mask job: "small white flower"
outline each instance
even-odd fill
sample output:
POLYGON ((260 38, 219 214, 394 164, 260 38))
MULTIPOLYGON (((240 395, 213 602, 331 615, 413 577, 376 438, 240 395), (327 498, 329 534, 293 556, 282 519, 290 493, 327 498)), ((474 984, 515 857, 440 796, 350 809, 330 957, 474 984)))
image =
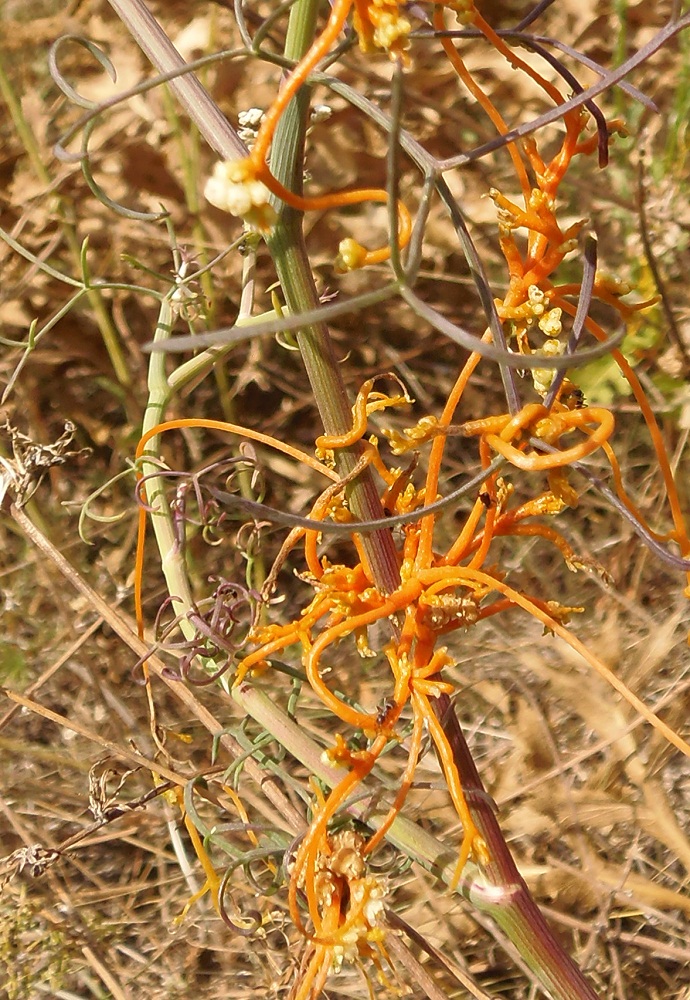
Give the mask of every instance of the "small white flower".
POLYGON ((542 289, 535 285, 530 285, 528 289, 528 299, 532 314, 535 316, 539 316, 543 314, 545 307, 544 303, 546 298, 545 294, 542 289))
POLYGON ((394 51, 395 46, 405 49, 409 46, 408 36, 411 30, 411 24, 407 19, 392 12, 382 12, 374 32, 373 38, 375 44, 386 51, 394 51))
POLYGON ((264 113, 262 109, 258 108, 252 108, 238 112, 238 121, 240 125, 245 128, 250 128, 257 129, 261 123, 264 113))
MULTIPOLYGON (((535 368, 532 372, 532 377, 535 389, 540 395, 545 396, 550 388, 556 373, 555 369, 541 369, 535 368)), ((557 340, 549 340, 544 343, 542 349, 536 354, 541 354, 545 356, 559 356, 563 354, 566 346, 561 342, 557 340)))
POLYGON ((364 907, 363 915, 369 926, 372 928, 376 926, 380 917, 384 910, 383 896, 385 895, 383 888, 379 886, 373 886, 370 891, 369 898, 364 907))
POLYGON ((323 104, 317 104, 312 107, 310 114, 310 122, 312 125, 317 125, 329 120, 332 115, 332 109, 330 106, 323 104))

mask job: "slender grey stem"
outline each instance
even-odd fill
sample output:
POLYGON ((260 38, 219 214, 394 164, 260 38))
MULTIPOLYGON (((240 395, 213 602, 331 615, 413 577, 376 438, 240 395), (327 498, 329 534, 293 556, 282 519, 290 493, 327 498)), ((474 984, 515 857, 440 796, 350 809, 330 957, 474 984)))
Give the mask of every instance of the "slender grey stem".
POLYGON ((670 22, 647 43, 615 69, 583 91, 532 120, 516 127, 470 151, 439 162, 438 167, 443 171, 466 165, 486 155, 561 119, 568 112, 582 106, 587 102, 620 82, 633 70, 644 63, 678 33, 690 26, 690 12, 679 20, 670 22))
MULTIPOLYGON (((595 234, 588 234, 585 241, 583 277, 581 282, 579 298, 571 333, 567 343, 565 356, 572 356, 575 352, 580 339, 584 331, 592 298, 596 273, 597 257, 597 240, 595 234)), ((552 407, 566 374, 565 369, 560 369, 555 375, 544 401, 544 405, 548 410, 552 407)))

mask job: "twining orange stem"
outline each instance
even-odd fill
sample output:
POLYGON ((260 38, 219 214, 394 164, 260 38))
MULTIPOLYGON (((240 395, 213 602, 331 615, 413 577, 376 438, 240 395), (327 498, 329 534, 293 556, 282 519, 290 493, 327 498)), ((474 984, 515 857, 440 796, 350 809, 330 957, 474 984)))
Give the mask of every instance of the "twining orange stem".
MULTIPOLYGON (((294 996, 294 1000, 312 1000, 318 997, 326 984, 331 964, 331 954, 330 949, 323 945, 318 944, 313 946, 313 953, 306 971, 294 996)), ((293 1000, 292 991, 289 1000, 293 1000)))
MULTIPOLYGON (((446 428, 451 424, 453 416, 472 375, 481 360, 481 355, 473 352, 466 361, 449 395, 439 422, 439 427, 446 428)), ((425 504, 430 504, 436 499, 445 445, 445 435, 439 435, 432 443, 425 485, 425 504)), ((416 560, 417 568, 431 565, 433 554, 433 538, 435 523, 435 515, 430 515, 421 522, 421 530, 416 560)), ((481 342, 490 343, 492 339, 490 331, 486 331, 481 342)))
MULTIPOLYGON (((307 52, 289 75, 264 117, 249 156, 255 178, 260 181, 278 198, 288 205, 300 211, 317 211, 357 204, 367 201, 386 204, 388 200, 388 193, 382 189, 366 188, 307 197, 297 194, 286 187, 274 176, 268 165, 269 151, 277 125, 289 103, 293 99, 317 64, 326 57, 337 41, 353 4, 353 0, 335 0, 328 21, 307 52)), ((403 202, 398 202, 398 244, 401 250, 407 246, 412 233, 412 224, 409 212, 403 202)), ((378 249, 364 252, 359 267, 383 262, 390 258, 390 248, 385 246, 378 249)))
POLYGON ((588 408, 580 410, 567 411, 562 420, 563 430, 559 433, 565 433, 574 428, 585 430, 588 437, 576 445, 557 452, 544 454, 535 452, 525 453, 512 445, 502 435, 488 434, 485 438, 487 444, 512 464, 525 471, 541 471, 563 467, 573 462, 580 461, 599 448, 610 438, 615 426, 615 420, 610 411, 602 408, 588 408), (596 429, 590 433, 586 424, 597 423, 596 429))
POLYGON ((332 47, 336 43, 351 9, 353 0, 335 0, 332 6, 329 18, 323 30, 284 82, 278 96, 264 116, 251 152, 252 161, 257 165, 266 161, 275 129, 287 106, 303 85, 306 79, 317 64, 327 56, 332 47))
POLYGON ((375 729, 375 717, 357 711, 342 701, 330 691, 322 679, 319 667, 321 656, 326 648, 338 639, 359 629, 365 628, 402 610, 415 601, 421 593, 421 586, 413 579, 404 584, 377 607, 369 611, 347 618, 322 632, 307 652, 304 659, 305 670, 311 687, 321 700, 341 720, 357 728, 368 729, 375 729))
POLYGON ((567 562, 572 562, 576 557, 576 553, 561 534, 550 526, 542 524, 520 524, 504 525, 500 523, 494 528, 494 536, 500 536, 504 535, 534 537, 541 537, 555 546, 567 562))
MULTIPOLYGON (((451 38, 441 36, 440 41, 446 55, 459 77, 490 119, 499 134, 504 135, 509 131, 508 127, 503 118, 485 93, 473 78, 456 49, 451 38)), ((508 146, 508 151, 521 186, 524 197, 528 200, 531 187, 525 166, 515 142, 510 142, 508 146)), ((442 7, 436 5, 433 16, 433 25, 437 31, 442 32, 446 31, 445 16, 442 7)))
MULTIPOLYGON (((611 351, 611 355, 629 384, 645 420, 661 470, 675 529, 675 539, 684 557, 690 554, 690 540, 687 529, 667 451, 658 423, 641 384, 634 370, 621 351, 616 348, 611 351)), ((585 328, 599 341, 606 341, 606 334, 599 324, 588 317, 585 328)), ((566 299, 554 294, 552 302, 573 317, 577 309, 566 299)), ((690 583, 690 572, 687 581, 690 583)))
MULTIPOLYGON (((304 196, 296 194, 279 182, 271 173, 267 165, 265 163, 255 166, 256 177, 277 197, 298 211, 323 211, 335 208, 361 204, 366 201, 382 204, 388 204, 388 194, 385 189, 365 188, 336 192, 314 196, 304 196)), ((397 203, 398 221, 398 247, 403 250, 409 242, 412 230, 412 221, 409 211, 402 201, 397 203)), ((388 247, 366 252, 365 264, 381 263, 391 255, 388 247)))
POLYGON ((472 853, 481 864, 489 861, 488 849, 473 819, 465 798, 457 766, 445 733, 428 700, 428 696, 413 689, 412 702, 415 715, 420 715, 425 721, 437 750, 450 796, 463 827, 463 836, 457 864, 451 888, 454 888, 469 857, 472 853))
MULTIPOLYGON (((462 529, 456 540, 450 547, 446 555, 439 560, 440 565, 455 565, 466 556, 482 516, 486 513, 485 501, 480 494, 464 524, 462 529)), ((482 468, 487 468, 490 463, 490 451, 485 441, 480 438, 480 460, 482 468)), ((496 497, 495 481, 497 477, 495 474, 487 479, 485 485, 489 503, 495 503, 496 497)))
POLYGON ((565 627, 541 608, 532 600, 508 585, 485 572, 464 567, 451 571, 444 567, 419 572, 419 580, 425 587, 441 578, 450 583, 453 577, 458 584, 465 584, 469 581, 477 581, 502 594, 542 623, 548 630, 554 632, 572 648, 633 707, 636 711, 671 743, 684 754, 690 758, 690 745, 665 723, 635 695, 615 673, 587 649, 585 645, 565 627))
POLYGON ((370 837, 365 846, 364 850, 367 854, 373 852, 385 837, 404 804, 412 784, 418 762, 424 731, 424 718, 420 715, 415 715, 406 766, 400 778, 400 787, 388 812, 375 834, 370 837))
POLYGON ((620 466, 613 450, 608 444, 604 444, 603 448, 611 465, 616 493, 618 497, 629 511, 646 529, 653 538, 661 543, 672 539, 676 540, 676 530, 663 534, 653 530, 640 510, 633 502, 625 489, 622 477, 620 466))
POLYGON ((485 20, 479 12, 475 11, 472 18, 472 22, 482 33, 494 48, 504 56, 513 69, 520 69, 540 86, 546 92, 556 105, 562 104, 564 100, 558 89, 534 69, 529 63, 524 60, 513 50, 504 41, 485 20))
POLYGON ((142 436, 137 446, 135 454, 136 459, 141 458, 149 441, 160 434, 170 430, 185 428, 195 428, 215 430, 250 439, 266 445, 282 452, 292 458, 307 465, 314 470, 337 482, 339 478, 335 471, 305 452, 260 431, 240 425, 224 421, 195 417, 168 420, 154 426, 142 436))

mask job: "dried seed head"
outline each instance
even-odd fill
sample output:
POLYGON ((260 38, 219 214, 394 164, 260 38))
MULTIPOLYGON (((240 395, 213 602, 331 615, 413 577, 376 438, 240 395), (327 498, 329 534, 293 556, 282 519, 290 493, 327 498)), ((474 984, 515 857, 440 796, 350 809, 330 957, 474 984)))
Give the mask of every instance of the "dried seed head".
POLYGON ((365 862, 362 854, 365 842, 364 838, 354 830, 346 829, 336 832, 330 839, 330 845, 333 852, 329 861, 329 867, 332 872, 349 880, 361 878, 365 872, 365 862))
POLYGON ((442 629, 451 624, 468 628, 478 620, 479 614, 479 598, 474 594, 458 596, 454 594, 442 593, 432 595, 425 599, 425 620, 432 629, 442 629))

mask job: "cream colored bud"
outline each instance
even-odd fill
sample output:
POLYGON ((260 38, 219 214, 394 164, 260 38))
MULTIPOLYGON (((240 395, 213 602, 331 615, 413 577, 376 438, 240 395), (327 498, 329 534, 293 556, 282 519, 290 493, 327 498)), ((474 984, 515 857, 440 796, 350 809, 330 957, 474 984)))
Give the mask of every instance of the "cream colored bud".
POLYGON ((352 238, 347 238, 340 241, 338 254, 335 264, 336 272, 343 273, 363 267, 367 252, 357 241, 352 238))
MULTIPOLYGON (((561 323, 562 312, 561 308, 554 308, 547 311, 540 319, 538 323, 539 329, 546 335, 553 338, 558 337, 562 332, 562 321, 561 323)), ((545 349, 549 342, 543 346, 545 349)))
POLYGON ((536 285, 533 284, 528 287, 528 300, 531 305, 540 305, 544 304, 546 297, 545 292, 536 285))
MULTIPOLYGON (((555 369, 533 369, 531 373, 535 390, 544 397, 548 392, 555 376, 555 369)), ((566 346, 561 342, 557 340, 549 340, 544 343, 542 349, 537 353, 546 356, 559 356, 563 354, 566 346)))

